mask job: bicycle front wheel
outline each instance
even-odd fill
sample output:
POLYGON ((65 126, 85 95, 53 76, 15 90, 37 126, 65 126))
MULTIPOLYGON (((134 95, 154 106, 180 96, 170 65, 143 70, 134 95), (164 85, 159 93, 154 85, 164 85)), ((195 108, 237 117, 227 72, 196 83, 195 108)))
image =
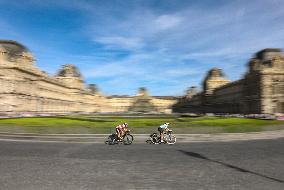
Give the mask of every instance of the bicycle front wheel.
POLYGON ((166 137, 166 143, 169 144, 175 144, 176 142, 176 137, 172 134, 168 134, 166 137))
POLYGON ((126 145, 128 145, 132 144, 133 140, 133 136, 129 134, 126 134, 123 139, 123 143, 126 145))

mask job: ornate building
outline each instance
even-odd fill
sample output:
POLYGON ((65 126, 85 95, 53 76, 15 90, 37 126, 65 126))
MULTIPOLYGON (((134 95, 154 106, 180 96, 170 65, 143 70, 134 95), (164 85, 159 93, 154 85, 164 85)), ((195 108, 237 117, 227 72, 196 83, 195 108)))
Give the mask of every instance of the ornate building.
POLYGON ((127 112, 166 113, 177 112, 200 113, 234 113, 255 114, 266 113, 270 114, 279 113, 284 113, 284 58, 280 49, 265 49, 257 53, 248 63, 248 70, 244 77, 237 81, 231 82, 224 77, 221 69, 215 68, 210 70, 204 80, 202 92, 197 92, 195 87, 190 88, 185 96, 180 98, 167 96, 150 96, 145 88, 141 88, 138 92, 137 96, 103 96, 96 85, 90 84, 86 87, 79 70, 73 65, 64 65, 59 71, 56 76, 50 76, 36 67, 34 57, 26 47, 14 41, 0 40, 0 114, 36 113, 65 113, 82 112, 86 113, 127 112))
POLYGON ((149 96, 146 90, 134 97, 128 96, 112 96, 108 97, 100 94, 96 85, 92 84, 85 88, 85 84, 79 71, 74 65, 64 65, 55 77, 50 76, 36 67, 34 58, 26 47, 14 41, 0 40, 0 100, 0 114, 36 113, 62 113, 83 112, 88 113, 101 112, 127 112, 131 111, 144 112, 167 113, 171 113, 171 106, 176 102, 176 98, 158 97, 153 97, 149 96))
POLYGON ((178 112, 205 113, 232 113, 255 114, 264 114, 284 113, 284 58, 280 49, 265 49, 259 52, 248 62, 248 70, 243 79, 237 81, 231 82, 224 78, 221 70, 216 68, 210 70, 204 80, 202 92, 192 94, 185 96, 179 99, 178 103, 173 106, 173 111, 178 112))

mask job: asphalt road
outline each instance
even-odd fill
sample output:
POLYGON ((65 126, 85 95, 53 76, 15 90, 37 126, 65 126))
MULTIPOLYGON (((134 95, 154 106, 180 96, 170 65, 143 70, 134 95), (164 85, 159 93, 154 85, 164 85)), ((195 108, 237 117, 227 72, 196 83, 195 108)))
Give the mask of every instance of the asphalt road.
POLYGON ((129 146, 122 145, 88 144, 21 142, 0 142, 0 190, 7 190, 75 190, 96 189, 103 190, 111 189, 115 190, 136 189, 158 189, 162 190, 185 189, 232 190, 255 190, 284 190, 284 138, 276 140, 265 140, 217 143, 190 143, 171 145, 134 144, 129 146))

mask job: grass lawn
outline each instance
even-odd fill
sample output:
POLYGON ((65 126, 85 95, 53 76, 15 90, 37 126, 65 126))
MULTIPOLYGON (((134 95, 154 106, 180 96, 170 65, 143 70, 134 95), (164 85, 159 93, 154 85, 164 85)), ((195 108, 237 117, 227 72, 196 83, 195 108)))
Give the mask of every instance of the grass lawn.
POLYGON ((238 132, 252 132, 270 130, 277 130, 284 129, 284 121, 241 118, 202 117, 181 117, 176 115, 160 116, 135 116, 127 115, 129 116, 85 115, 80 115, 76 116, 52 117, 15 118, 0 119, 0 132, 25 133, 102 133, 106 133, 106 134, 114 132, 114 127, 118 124, 125 122, 127 122, 133 133, 151 133, 157 130, 158 126, 166 122, 169 122, 171 127, 175 133, 220 133, 227 132, 231 133, 238 132))

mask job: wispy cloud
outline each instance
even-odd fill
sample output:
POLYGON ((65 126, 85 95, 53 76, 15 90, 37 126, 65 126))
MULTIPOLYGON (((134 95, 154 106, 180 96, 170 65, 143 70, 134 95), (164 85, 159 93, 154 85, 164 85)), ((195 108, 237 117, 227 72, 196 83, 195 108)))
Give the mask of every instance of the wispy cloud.
POLYGON ((156 18, 155 23, 157 25, 158 29, 165 30, 177 27, 182 21, 182 18, 178 16, 172 15, 161 15, 156 18))
POLYGON ((107 48, 114 49, 112 48, 116 49, 118 48, 125 49, 133 49, 142 48, 143 46, 144 45, 142 40, 138 38, 129 38, 121 36, 109 36, 105 37, 100 37, 94 40, 96 42, 101 43, 107 47, 107 48))
MULTIPOLYGON (((92 33, 90 36, 95 36, 98 42, 102 43, 109 49, 115 49, 120 48, 127 49, 131 52, 123 60, 117 61, 116 58, 109 60, 109 63, 100 66, 94 69, 93 75, 95 78, 104 77, 116 77, 115 81, 125 82, 125 78, 120 78, 120 74, 135 78, 137 86, 147 83, 151 88, 151 84, 155 83, 160 85, 152 86, 161 89, 165 88, 164 84, 164 80, 168 80, 168 88, 176 89, 176 85, 175 80, 185 84, 189 77, 198 83, 182 85, 181 86, 199 85, 207 70, 215 66, 223 68, 228 77, 234 80, 242 76, 245 69, 246 61, 257 51, 263 48, 270 47, 283 47, 281 40, 283 41, 283 26, 279 19, 284 17, 284 13, 277 7, 279 2, 269 3, 263 1, 246 3, 239 1, 237 2, 229 2, 217 7, 211 7, 201 3, 192 5, 188 4, 176 11, 158 10, 154 7, 144 7, 122 12, 126 9, 120 9, 122 16, 117 18, 111 16, 106 18, 102 28, 91 28, 97 22, 91 20, 90 24, 92 33), (105 34, 113 34, 109 36, 105 36, 105 34), (177 65, 183 65, 178 68, 177 65), (274 10, 273 12, 267 10, 274 10)), ((181 89, 174 92, 178 94, 183 93, 184 89, 181 89)), ((131 82, 132 86, 135 82, 131 82)))

